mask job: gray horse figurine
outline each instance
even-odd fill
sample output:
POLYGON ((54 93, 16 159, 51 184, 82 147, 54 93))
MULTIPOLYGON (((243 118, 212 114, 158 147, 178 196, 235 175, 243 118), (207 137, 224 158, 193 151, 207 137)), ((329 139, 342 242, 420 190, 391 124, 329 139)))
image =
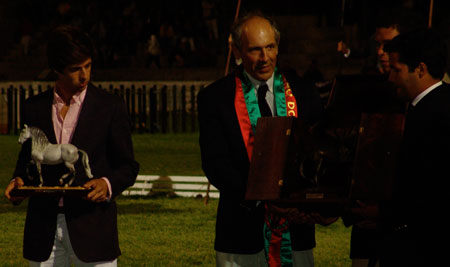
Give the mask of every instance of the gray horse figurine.
POLYGON ((55 165, 64 162, 65 166, 69 169, 69 173, 63 175, 60 179, 60 184, 63 185, 66 178, 72 176, 68 183, 65 184, 65 186, 71 185, 75 177, 75 169, 74 165, 79 158, 79 151, 82 155, 82 161, 87 177, 93 178, 89 164, 87 153, 84 151, 71 144, 53 144, 49 142, 44 132, 38 128, 34 127, 29 127, 25 124, 19 137, 19 143, 22 144, 30 138, 32 139, 31 158, 31 163, 35 164, 39 173, 40 181, 39 187, 43 185, 43 180, 41 172, 41 164, 55 165))

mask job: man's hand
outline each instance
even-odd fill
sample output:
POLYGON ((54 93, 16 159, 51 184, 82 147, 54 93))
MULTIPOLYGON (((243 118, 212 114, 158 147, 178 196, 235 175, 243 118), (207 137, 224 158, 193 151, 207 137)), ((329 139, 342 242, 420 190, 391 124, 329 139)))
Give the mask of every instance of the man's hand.
POLYGON ((324 217, 317 213, 311 212, 313 213, 306 213, 301 211, 297 208, 286 208, 277 206, 274 204, 268 204, 268 209, 269 211, 285 218, 292 223, 313 224, 320 224, 326 226, 331 224, 337 221, 338 217, 324 217))
POLYGON ((268 211, 281 217, 283 217, 287 219, 289 221, 293 223, 299 223, 300 217, 299 219, 300 214, 299 210, 297 208, 293 208, 289 207, 289 208, 284 207, 280 207, 275 204, 268 203, 268 211))
POLYGON ((351 211, 352 213, 361 217, 365 219, 374 219, 378 218, 379 214, 379 209, 377 204, 371 204, 365 203, 361 201, 357 200, 356 202, 358 206, 351 209, 351 211))
POLYGON ((323 226, 327 226, 333 223, 338 220, 339 217, 324 217, 318 213, 314 212, 307 215, 309 218, 310 223, 319 224, 323 226))
POLYGON ((375 229, 377 225, 376 222, 378 218, 379 214, 379 208, 377 204, 370 204, 357 200, 357 203, 358 207, 355 207, 351 209, 352 213, 360 218, 355 224, 359 227, 365 229, 375 229))
POLYGON ((97 202, 102 202, 107 200, 108 196, 108 186, 105 180, 101 179, 93 179, 84 184, 83 187, 88 188, 92 188, 93 190, 89 193, 85 199, 90 201, 97 202))
POLYGON ((11 181, 7 186, 4 194, 7 199, 11 202, 16 205, 21 203, 25 198, 26 197, 23 197, 11 196, 11 191, 14 189, 24 185, 24 184, 23 180, 19 177, 14 178, 16 179, 11 180, 11 181))

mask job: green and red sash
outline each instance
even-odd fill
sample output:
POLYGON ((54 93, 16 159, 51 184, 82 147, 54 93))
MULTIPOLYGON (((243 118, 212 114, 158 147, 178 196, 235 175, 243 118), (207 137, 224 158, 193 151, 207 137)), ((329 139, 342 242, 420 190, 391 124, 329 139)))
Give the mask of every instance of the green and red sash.
MULTIPOLYGON (((237 72, 235 78, 236 83, 235 104, 235 108, 239 124, 248 155, 250 161, 251 160, 254 142, 254 134, 256 127, 257 120, 261 115, 258 104, 257 98, 254 87, 246 75, 242 75, 243 79, 241 79, 237 72)), ((296 101, 289 84, 286 80, 284 76, 276 70, 274 74, 274 82, 273 89, 277 116, 292 116, 297 117, 298 115, 296 101)))
MULTIPOLYGON (((246 75, 242 75, 243 79, 240 78, 238 73, 236 73, 235 80, 236 84, 235 103, 235 108, 239 124, 248 155, 249 160, 251 161, 254 144, 254 135, 258 118, 261 117, 256 94, 255 93, 255 88, 246 75)), ((292 266, 292 252, 288 220, 278 216, 267 211, 267 206, 266 211, 264 230, 264 233, 266 257, 270 266, 281 266, 285 267, 292 266)), ((298 117, 297 104, 289 84, 283 75, 275 68, 273 89, 277 116, 291 116, 298 117)))
POLYGON ((289 228, 289 221, 285 218, 269 212, 267 212, 268 208, 266 204, 265 224, 263 229, 264 239, 265 245, 264 246, 266 254, 267 262, 270 267, 292 267, 293 262, 292 259, 292 250, 290 233, 289 228))

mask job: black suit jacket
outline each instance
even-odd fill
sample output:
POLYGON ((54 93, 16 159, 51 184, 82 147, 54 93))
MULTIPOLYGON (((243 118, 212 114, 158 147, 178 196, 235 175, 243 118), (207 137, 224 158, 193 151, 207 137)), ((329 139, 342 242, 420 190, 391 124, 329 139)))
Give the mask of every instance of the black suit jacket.
MULTIPOLYGON (((250 254, 258 252, 263 249, 264 242, 263 237, 264 209, 263 205, 256 206, 256 202, 249 202, 244 200, 250 164, 240 129, 234 105, 235 89, 235 72, 213 83, 198 94, 198 103, 200 134, 200 143, 202 163, 202 167, 208 179, 220 192, 220 196, 217 214, 215 248, 218 251, 229 253, 250 254)), ((304 85, 299 77, 288 73, 286 77, 296 97, 300 116, 309 123, 318 119, 322 108, 319 96, 313 87, 304 85)), ((309 249, 315 246, 314 231, 314 226, 298 225, 291 228, 292 241, 294 250, 302 250, 309 249)), ((238 68, 238 73, 243 76, 242 69, 238 68)))
POLYGON ((386 236, 382 258, 386 266, 435 266, 429 261, 446 255, 437 252, 440 237, 444 241, 447 226, 440 227, 442 213, 448 210, 448 184, 450 155, 449 157, 450 145, 450 88, 449 84, 443 84, 432 91, 419 101, 412 111, 407 113, 398 169, 398 178, 395 183, 392 203, 385 203, 381 207, 382 222, 386 236))
MULTIPOLYGON (((72 140, 73 145, 86 151, 89 157, 89 161, 94 178, 107 177, 111 185, 112 193, 112 198, 110 202, 96 203, 74 197, 64 197, 64 203, 65 215, 71 242, 74 251, 78 258, 86 262, 104 261, 116 259, 120 254, 118 242, 117 219, 117 210, 114 198, 128 187, 134 184, 140 166, 134 159, 129 118, 123 100, 119 97, 97 88, 89 84, 78 122, 72 140)), ((29 201, 24 234, 24 243, 23 252, 26 259, 37 261, 44 261, 48 259, 52 249, 56 227, 57 208, 59 197, 31 197, 29 201)), ((56 143, 51 114, 52 110, 53 90, 48 90, 26 100, 24 111, 24 122, 29 126, 37 127, 44 131, 51 143, 56 143)), ((30 159, 31 142, 27 141, 22 147, 13 177, 22 177, 26 185, 36 183, 38 179, 30 181, 26 172, 26 166, 30 159)), ((64 165, 42 165, 42 171, 44 179, 44 186, 53 186, 58 185, 58 179, 68 171, 64 165)), ((76 164, 76 178, 73 185, 81 185, 88 181, 80 159, 76 164)))

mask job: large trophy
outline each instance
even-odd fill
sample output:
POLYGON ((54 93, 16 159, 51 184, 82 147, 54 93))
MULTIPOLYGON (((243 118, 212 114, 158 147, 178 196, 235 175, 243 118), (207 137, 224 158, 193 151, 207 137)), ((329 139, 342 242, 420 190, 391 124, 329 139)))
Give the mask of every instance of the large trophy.
POLYGON ((44 132, 36 127, 30 127, 25 124, 19 136, 19 143, 23 144, 29 139, 31 139, 31 160, 27 167, 28 180, 33 180, 39 177, 39 184, 36 186, 22 186, 12 191, 12 195, 17 196, 55 195, 76 196, 84 196, 92 190, 79 186, 71 186, 75 179, 76 172, 75 163, 80 159, 79 154, 80 152, 82 162, 86 175, 89 179, 93 178, 89 164, 88 156, 86 152, 71 144, 53 144, 49 142, 44 132), (69 172, 63 174, 59 179, 57 186, 44 186, 44 178, 42 172, 42 165, 57 165, 63 163, 69 172), (30 166, 35 166, 36 173, 31 173, 30 166))
POLYGON ((308 125, 300 119, 292 117, 265 117, 259 118, 255 135, 254 147, 247 187, 246 200, 268 200, 284 206, 298 207, 306 211, 318 212, 326 216, 339 216, 346 212, 354 200, 375 201, 390 199, 399 147, 403 132, 405 104, 396 99, 394 89, 379 75, 346 75, 337 77, 332 88, 323 118, 314 126, 308 125))

